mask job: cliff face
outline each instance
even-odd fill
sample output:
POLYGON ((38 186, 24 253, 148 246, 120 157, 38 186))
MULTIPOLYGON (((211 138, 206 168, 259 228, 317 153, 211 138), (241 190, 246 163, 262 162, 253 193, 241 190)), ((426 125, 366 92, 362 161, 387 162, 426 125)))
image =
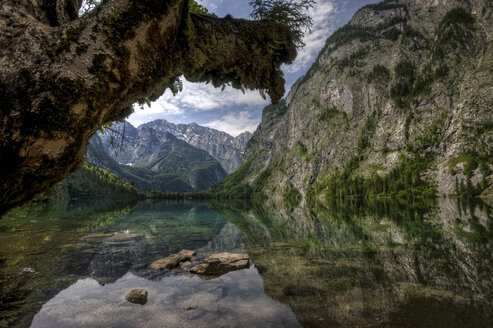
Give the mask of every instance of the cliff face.
POLYGON ((449 194, 470 191, 483 194, 490 192, 493 144, 493 4, 488 1, 399 0, 366 6, 359 10, 348 24, 329 37, 318 58, 306 75, 297 81, 284 102, 264 109, 262 122, 246 149, 242 180, 274 197, 285 197, 287 191, 295 189, 305 196, 343 196, 407 192, 426 194, 434 192, 449 194))

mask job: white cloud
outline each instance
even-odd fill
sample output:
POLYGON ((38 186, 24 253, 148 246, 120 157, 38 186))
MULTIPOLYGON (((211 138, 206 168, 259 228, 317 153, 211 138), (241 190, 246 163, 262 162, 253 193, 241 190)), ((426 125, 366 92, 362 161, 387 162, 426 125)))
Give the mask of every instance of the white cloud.
POLYGON ((190 107, 198 111, 207 110, 230 106, 247 106, 266 105, 270 102, 262 98, 258 91, 254 91, 248 90, 244 93, 241 91, 228 86, 223 90, 214 87, 210 84, 200 83, 192 83, 183 79, 183 91, 176 95, 175 100, 178 103, 183 106, 190 107))
POLYGON ((309 9, 309 14, 313 20, 313 25, 310 33, 307 33, 304 38, 305 47, 299 50, 296 60, 290 65, 284 65, 283 70, 288 73, 294 73, 307 67, 318 54, 324 45, 327 38, 334 30, 333 18, 336 11, 332 0, 320 0, 314 7, 309 9))
POLYGON ((247 131, 254 132, 257 127, 259 123, 258 119, 252 118, 250 113, 247 111, 240 111, 242 112, 232 113, 228 114, 223 117, 201 125, 223 131, 233 136, 237 136, 243 132, 247 131))

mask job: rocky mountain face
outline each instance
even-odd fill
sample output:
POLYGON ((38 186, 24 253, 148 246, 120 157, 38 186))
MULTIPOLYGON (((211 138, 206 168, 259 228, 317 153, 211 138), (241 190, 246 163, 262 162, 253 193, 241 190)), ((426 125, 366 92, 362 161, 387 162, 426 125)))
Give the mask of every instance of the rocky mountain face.
POLYGON ((89 162, 104 169, 108 169, 125 181, 133 183, 138 190, 157 190, 179 192, 190 192, 206 190, 227 176, 227 174, 218 162, 204 150, 198 149, 179 139, 167 132, 161 132, 151 129, 144 128, 137 131, 130 129, 125 141, 138 140, 140 147, 135 147, 133 152, 129 155, 128 164, 117 163, 107 152, 116 148, 109 148, 109 144, 102 142, 98 134, 94 135, 89 143, 86 158, 89 162))
POLYGON ((324 48, 309 71, 295 83, 286 99, 278 105, 265 107, 262 120, 246 150, 244 163, 234 178, 276 198, 325 199, 332 197, 366 196, 380 194, 451 194, 464 192, 485 193, 491 192, 491 172, 493 164, 493 3, 486 0, 396 0, 363 7, 354 16, 349 23, 329 37, 324 48))
POLYGON ((195 147, 204 150, 217 160, 225 170, 229 174, 233 172, 241 165, 243 152, 252 135, 250 132, 245 132, 236 137, 234 137, 224 132, 198 125, 196 123, 186 124, 174 124, 161 119, 141 125, 137 129, 127 122, 117 124, 112 128, 119 133, 115 134, 107 133, 100 135, 104 148, 113 159, 122 164, 131 164, 141 157, 150 155, 159 148, 160 136, 165 136, 165 131, 195 147), (158 138, 150 138, 151 133, 158 138))

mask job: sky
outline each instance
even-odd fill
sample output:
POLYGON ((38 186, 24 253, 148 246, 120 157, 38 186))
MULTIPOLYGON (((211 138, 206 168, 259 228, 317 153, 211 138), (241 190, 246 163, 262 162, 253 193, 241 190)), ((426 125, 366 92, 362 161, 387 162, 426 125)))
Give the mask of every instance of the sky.
MULTIPOLYGON (((157 119, 164 119, 173 123, 195 123, 229 133, 231 135, 236 136, 245 131, 254 132, 261 119, 262 109, 270 103, 270 98, 263 99, 257 90, 243 92, 228 86, 223 90, 204 83, 191 83, 182 78, 183 90, 175 96, 168 90, 149 107, 145 105, 141 108, 135 104, 134 111, 126 120, 135 126, 157 119)), ((288 92, 295 81, 307 71, 324 45, 327 38, 337 29, 346 24, 357 10, 366 4, 378 2, 377 0, 318 0, 316 5, 308 11, 313 20, 311 32, 306 34, 304 39, 305 47, 299 50, 296 60, 291 64, 282 66, 286 82, 285 87, 288 92)), ((201 4, 220 17, 230 14, 234 17, 248 19, 252 10, 249 4, 250 0, 201 0, 201 4)))

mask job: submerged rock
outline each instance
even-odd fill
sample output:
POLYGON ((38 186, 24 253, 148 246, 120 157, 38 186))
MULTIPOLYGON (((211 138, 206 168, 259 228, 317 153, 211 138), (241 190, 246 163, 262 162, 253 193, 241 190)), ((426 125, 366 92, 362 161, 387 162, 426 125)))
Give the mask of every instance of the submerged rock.
POLYGON ((230 253, 224 252, 226 253, 219 253, 213 254, 209 257, 190 270, 190 272, 202 275, 221 275, 231 271, 239 270, 245 268, 249 267, 249 258, 248 254, 244 254, 230 253))
POLYGON ((148 293, 147 290, 143 289, 133 289, 127 294, 126 299, 129 302, 143 305, 147 303, 147 297, 148 293))
POLYGON ((198 308, 198 306, 196 305, 192 305, 188 306, 185 306, 183 309, 186 311, 194 310, 198 308))
POLYGON ((172 254, 167 257, 163 259, 158 260, 154 262, 150 265, 151 268, 159 270, 170 269, 174 268, 178 266, 180 262, 189 261, 192 257, 196 255, 196 252, 192 250, 182 250, 177 254, 172 254))

